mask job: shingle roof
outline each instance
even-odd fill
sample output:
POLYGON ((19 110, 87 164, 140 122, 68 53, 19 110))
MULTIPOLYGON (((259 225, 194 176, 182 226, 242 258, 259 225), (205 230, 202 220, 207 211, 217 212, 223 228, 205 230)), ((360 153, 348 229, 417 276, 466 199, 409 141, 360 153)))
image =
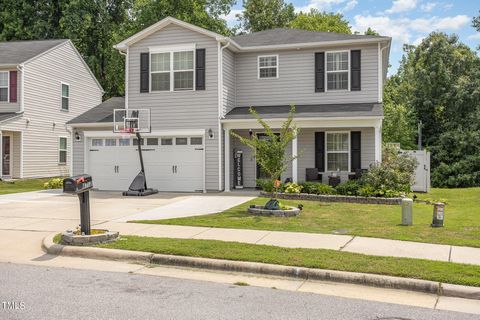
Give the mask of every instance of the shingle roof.
POLYGON ((265 46, 272 45, 307 43, 333 41, 364 39, 391 39, 387 37, 368 35, 343 34, 331 32, 321 32, 296 29, 278 28, 242 35, 236 36, 232 38, 236 43, 243 47, 265 46))
POLYGON ((124 97, 113 97, 80 115, 73 119, 68 122, 68 124, 89 123, 108 123, 113 122, 113 110, 125 108, 125 101, 124 97))
POLYGON ((7 113, 0 113, 0 123, 6 121, 7 121, 18 116, 21 116, 22 114, 11 112, 7 113))
POLYGON ((45 40, 23 41, 16 41, 0 42, 0 65, 17 65, 22 63, 52 48, 64 42, 69 41, 66 39, 57 39, 53 40, 45 40))
MULTIPOLYGON (((374 103, 357 103, 353 104, 332 104, 310 105, 297 105, 295 115, 296 118, 308 118, 331 117, 354 117, 377 116, 383 116, 383 108, 382 104, 374 103)), ((265 119, 286 118, 290 110, 290 105, 279 105, 277 106, 254 106, 253 108, 257 111, 261 118, 265 119)), ((226 114, 225 119, 253 119, 253 117, 249 111, 249 107, 236 107, 226 114)))

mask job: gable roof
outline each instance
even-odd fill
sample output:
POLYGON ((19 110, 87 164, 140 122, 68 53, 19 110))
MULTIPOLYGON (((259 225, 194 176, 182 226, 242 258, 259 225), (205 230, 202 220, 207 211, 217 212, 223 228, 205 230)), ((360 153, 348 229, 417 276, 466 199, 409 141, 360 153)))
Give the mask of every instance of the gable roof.
POLYGON ((240 46, 246 48, 264 46, 271 46, 291 44, 300 44, 343 41, 360 41, 371 40, 375 41, 384 40, 389 40, 389 37, 367 35, 345 34, 330 32, 322 32, 296 29, 282 28, 273 29, 236 36, 231 39, 240 46))
POLYGON ((0 42, 0 66, 2 65, 15 66, 25 62, 59 45, 68 41, 68 39, 56 39, 52 40, 44 40, 22 41, 16 41, 0 42))
POLYGON ((105 124, 113 122, 113 109, 121 109, 125 108, 125 97, 112 97, 102 103, 69 121, 67 124, 74 124, 97 123, 105 123, 105 124))

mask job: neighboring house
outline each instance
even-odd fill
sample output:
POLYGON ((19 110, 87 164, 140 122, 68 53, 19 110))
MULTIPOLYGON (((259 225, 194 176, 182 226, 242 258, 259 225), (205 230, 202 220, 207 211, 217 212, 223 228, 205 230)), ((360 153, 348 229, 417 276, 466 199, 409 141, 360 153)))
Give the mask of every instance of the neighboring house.
POLYGON ((163 191, 228 191, 233 188, 234 174, 234 152, 243 151, 243 187, 256 187, 256 178, 263 177, 253 153, 229 134, 233 131, 245 136, 262 133, 257 121, 249 114, 248 108, 253 106, 275 129, 279 129, 288 112, 290 103, 297 107, 295 122, 300 131, 298 136, 288 148, 288 154, 300 155, 290 166, 282 179, 301 181, 311 178, 312 169, 316 168, 324 182, 331 173, 337 171, 344 181, 350 174, 369 167, 373 162, 381 160, 382 91, 387 71, 391 38, 378 36, 353 35, 286 29, 277 29, 229 38, 169 17, 122 41, 116 47, 126 58, 126 97, 108 101, 70 122, 77 139, 74 143, 73 173, 90 172, 98 189, 125 190, 140 168, 134 138, 113 133, 113 108, 151 109, 151 132, 144 135, 143 145, 148 185, 163 191))
POLYGON ((0 169, 0 179, 61 176, 69 174, 71 155, 71 132, 67 131, 66 122, 100 103, 104 91, 70 40, 57 40, 23 41, 0 42, 0 169))

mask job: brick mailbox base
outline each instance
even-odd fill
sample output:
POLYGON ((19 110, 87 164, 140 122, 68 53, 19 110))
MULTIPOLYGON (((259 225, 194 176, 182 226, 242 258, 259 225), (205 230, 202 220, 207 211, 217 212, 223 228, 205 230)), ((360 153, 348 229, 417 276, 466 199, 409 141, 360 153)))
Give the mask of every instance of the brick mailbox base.
POLYGON ((61 244, 66 245, 80 246, 91 245, 110 242, 116 240, 120 233, 116 232, 105 230, 105 232, 96 234, 86 235, 78 235, 70 232, 66 232, 62 233, 61 238, 61 244))

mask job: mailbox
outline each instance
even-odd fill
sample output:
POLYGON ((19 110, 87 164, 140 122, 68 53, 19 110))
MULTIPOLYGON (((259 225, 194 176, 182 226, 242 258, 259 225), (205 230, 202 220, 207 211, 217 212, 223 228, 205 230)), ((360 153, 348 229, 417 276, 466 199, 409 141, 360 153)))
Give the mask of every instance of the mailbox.
POLYGON ((91 176, 86 174, 82 174, 82 175, 73 176, 65 179, 63 181, 63 191, 64 193, 68 193, 77 194, 85 192, 93 188, 92 178, 91 176))
POLYGON ((81 230, 82 234, 89 235, 91 234, 90 215, 89 191, 93 186, 92 176, 85 174, 70 177, 63 180, 63 192, 66 193, 79 195, 78 196, 80 204, 80 212, 81 230))

